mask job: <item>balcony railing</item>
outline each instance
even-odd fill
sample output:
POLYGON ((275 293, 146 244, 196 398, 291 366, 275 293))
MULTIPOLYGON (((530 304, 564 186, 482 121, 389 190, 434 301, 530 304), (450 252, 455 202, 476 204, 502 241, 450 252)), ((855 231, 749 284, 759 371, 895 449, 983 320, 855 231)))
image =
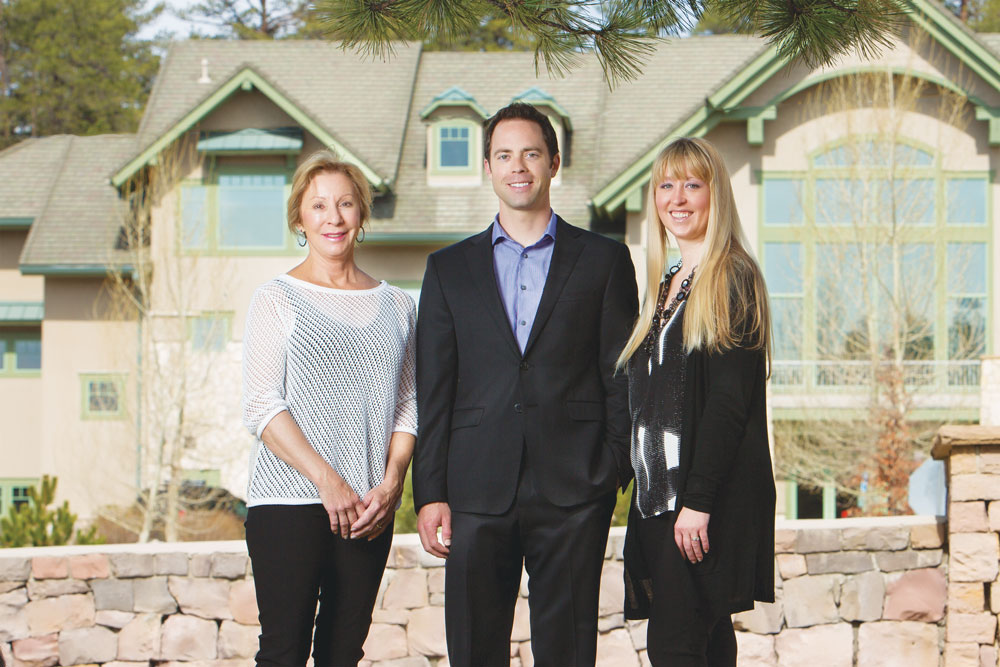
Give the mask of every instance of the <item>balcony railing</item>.
MULTIPOLYGON (((881 371, 890 371, 894 362, 883 362, 876 366, 867 361, 843 360, 825 360, 821 361, 773 361, 771 384, 775 392, 793 392, 805 389, 816 391, 856 390, 882 380, 872 378, 881 371)), ((903 384, 910 390, 924 392, 969 393, 979 391, 980 381, 980 360, 962 361, 902 361, 903 384)))

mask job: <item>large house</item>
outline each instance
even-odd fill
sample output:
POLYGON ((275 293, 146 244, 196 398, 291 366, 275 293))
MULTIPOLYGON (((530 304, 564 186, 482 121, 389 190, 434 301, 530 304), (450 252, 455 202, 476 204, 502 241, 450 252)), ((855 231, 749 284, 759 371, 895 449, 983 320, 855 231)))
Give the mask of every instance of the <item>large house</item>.
MULTIPOLYGON (((593 59, 562 79, 536 75, 532 54, 424 52, 418 44, 398 44, 390 61, 368 61, 327 42, 188 41, 169 47, 139 129, 132 135, 30 138, 0 153, 0 416, 5 426, 0 447, 0 513, 44 474, 59 475, 61 496, 85 516, 104 504, 129 504, 139 489, 162 482, 172 465, 187 476, 243 493, 251 437, 238 422, 240 344, 247 305, 254 287, 291 267, 304 255, 285 226, 284 205, 295 166, 317 149, 328 147, 360 167, 376 193, 373 221, 358 256, 365 269, 418 295, 427 253, 486 228, 495 213, 495 198, 483 172, 481 123, 512 99, 535 104, 556 125, 563 165, 552 189, 553 206, 567 220, 622 240, 631 248, 644 286, 645 211, 650 168, 660 148, 674 136, 704 136, 720 147, 728 163, 744 226, 769 282, 776 334, 770 406, 776 434, 784 424, 857 419, 871 403, 869 387, 885 364, 901 369, 908 413, 928 422, 979 420, 981 368, 1000 340, 994 308, 1000 248, 993 238, 1000 191, 1000 34, 973 34, 933 0, 910 0, 910 24, 879 58, 845 58, 823 69, 788 62, 758 38, 730 35, 679 38, 659 46, 638 80, 610 91, 593 59), (140 293, 139 305, 122 297, 140 293)), ((795 479, 788 479, 785 510, 800 516, 795 479)), ((834 512, 833 491, 824 497, 823 513, 834 512)))

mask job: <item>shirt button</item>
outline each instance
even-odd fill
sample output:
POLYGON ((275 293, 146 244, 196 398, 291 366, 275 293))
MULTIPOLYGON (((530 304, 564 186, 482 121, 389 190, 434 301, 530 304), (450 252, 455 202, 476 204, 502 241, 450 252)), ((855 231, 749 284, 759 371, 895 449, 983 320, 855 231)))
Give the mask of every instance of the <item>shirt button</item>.
POLYGON ((522 326, 524 326, 526 325, 526 321, 522 320, 518 323, 522 326))
POLYGON ((514 404, 514 409, 516 413, 522 413, 523 411, 522 405, 519 403, 514 404))
POLYGON ((525 259, 528 258, 528 254, 527 253, 523 253, 521 257, 525 259))
POLYGON ((520 288, 522 291, 527 289, 526 285, 521 285, 520 288))

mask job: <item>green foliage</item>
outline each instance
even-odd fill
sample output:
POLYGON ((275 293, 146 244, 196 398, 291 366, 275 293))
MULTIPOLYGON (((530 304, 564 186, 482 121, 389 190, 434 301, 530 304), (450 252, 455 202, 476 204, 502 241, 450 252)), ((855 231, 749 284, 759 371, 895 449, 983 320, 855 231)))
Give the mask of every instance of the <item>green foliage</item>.
POLYGON ((735 21, 720 9, 717 4, 707 6, 691 33, 701 35, 716 34, 748 33, 750 30, 748 26, 744 25, 739 21, 735 21))
POLYGON ((414 510, 412 484, 412 462, 408 470, 401 498, 401 504, 394 517, 394 534, 417 533, 417 518, 414 510))
POLYGON ((418 40, 460 44, 484 27, 483 17, 496 17, 501 35, 513 35, 534 47, 537 68, 542 61, 550 74, 563 75, 579 63, 582 52, 594 53, 610 86, 637 78, 660 36, 683 34, 706 12, 738 31, 760 34, 776 46, 780 55, 801 58, 809 65, 829 64, 836 56, 855 50, 870 58, 890 43, 891 34, 903 20, 902 0, 466 0, 458 3, 453 0, 317 0, 315 14, 329 36, 362 53, 384 57, 392 53, 394 40, 418 40))
POLYGON ((505 51, 533 51, 536 47, 536 42, 531 35, 517 29, 502 16, 494 12, 482 18, 474 28, 450 38, 442 34, 432 34, 424 41, 423 48, 429 51, 469 51, 482 52, 505 51))
MULTIPOLYGON (((57 478, 44 475, 38 488, 29 488, 28 493, 30 502, 10 507, 7 517, 0 517, 0 547, 49 546, 68 544, 73 537, 77 515, 71 512, 67 500, 53 510, 49 507, 54 502, 57 483, 57 478)), ((96 527, 90 527, 87 531, 75 533, 75 544, 94 544, 104 542, 96 534, 96 527)))
POLYGON ((310 2, 306 0, 205 0, 177 13, 181 18, 198 24, 212 26, 213 36, 228 37, 247 40, 287 38, 317 38, 322 36, 322 31, 310 11, 310 2))
POLYGON ((136 40, 136 33, 159 12, 159 7, 144 13, 145 0, 0 0, 0 148, 26 136, 43 136, 63 133, 85 135, 115 132, 132 132, 136 128, 159 63, 150 43, 136 40))

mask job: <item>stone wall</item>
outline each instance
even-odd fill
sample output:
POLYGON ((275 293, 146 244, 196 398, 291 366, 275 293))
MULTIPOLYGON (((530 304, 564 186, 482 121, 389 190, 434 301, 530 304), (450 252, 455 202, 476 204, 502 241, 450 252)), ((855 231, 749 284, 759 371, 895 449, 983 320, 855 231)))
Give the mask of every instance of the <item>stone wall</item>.
MULTIPOLYGON (((111 667, 236 667, 252 664, 258 631, 251 571, 243 542, 215 542, 0 550, 0 649, 11 666, 104 665, 111 667)), ((947 595, 944 523, 931 517, 777 522, 777 602, 736 616, 741 666, 866 667, 887 666, 938 667, 944 639, 945 602, 947 595)), ((396 536, 366 647, 366 664, 381 667, 445 667, 443 562, 424 553, 415 535, 396 536)), ((600 602, 599 664, 611 667, 645 666, 645 622, 623 622, 621 554, 625 529, 615 528, 609 541, 600 602)), ((512 665, 531 666, 526 587, 522 585, 514 622, 511 647, 512 665)))

